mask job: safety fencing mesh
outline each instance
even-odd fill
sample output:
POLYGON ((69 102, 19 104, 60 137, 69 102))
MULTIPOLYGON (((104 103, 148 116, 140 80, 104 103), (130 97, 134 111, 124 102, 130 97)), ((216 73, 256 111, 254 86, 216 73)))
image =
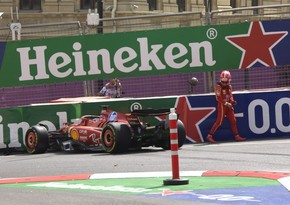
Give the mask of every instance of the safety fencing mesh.
MULTIPOLYGON (((272 6, 249 7, 222 11, 214 11, 210 13, 193 12, 173 14, 152 15, 125 17, 101 19, 99 26, 95 27, 86 25, 86 22, 69 22, 48 24, 26 25, 21 25, 21 39, 33 39, 94 34, 149 30, 155 29, 183 27, 207 25, 225 24, 256 20, 285 19, 290 17, 289 5, 272 6)), ((156 76, 136 77, 120 78, 123 88, 123 92, 122 97, 147 97, 198 94, 209 93, 213 91, 213 86, 219 79, 219 72, 193 72, 189 73, 173 74, 156 76), (196 86, 190 85, 190 79, 195 76, 199 82, 196 86)), ((0 88, 0 92, 1 100, 0 107, 5 107, 18 106, 39 103, 45 103, 58 98, 66 98, 86 96, 96 96, 100 89, 108 81, 103 79, 96 79, 96 80, 80 82, 69 82, 52 84, 4 88, 0 88)), ((274 89, 290 86, 290 66, 285 65, 279 67, 266 69, 262 67, 245 70, 232 70, 232 83, 234 90, 274 89)), ((10 41, 12 37, 11 29, 8 26, 4 27, 0 27, 0 41, 10 41)))

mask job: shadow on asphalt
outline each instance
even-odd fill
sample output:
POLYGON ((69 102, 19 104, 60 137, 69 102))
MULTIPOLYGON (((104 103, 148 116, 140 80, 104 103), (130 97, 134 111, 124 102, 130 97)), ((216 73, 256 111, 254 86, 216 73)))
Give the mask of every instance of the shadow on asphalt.
MULTIPOLYGON (((63 155, 72 154, 70 155, 77 154, 93 154, 98 156, 103 155, 126 155, 130 154, 130 155, 134 154, 147 153, 161 152, 166 151, 161 148, 157 148, 153 147, 151 148, 143 148, 140 150, 130 150, 126 152, 123 153, 113 154, 108 153, 102 150, 93 151, 91 150, 81 150, 63 151, 49 150, 45 153, 53 153, 57 155, 63 155)), ((17 155, 31 155, 24 150, 20 148, 3 148, 5 149, 0 149, 0 156, 17 155)), ((40 154, 35 154, 38 155, 42 155, 40 154)))

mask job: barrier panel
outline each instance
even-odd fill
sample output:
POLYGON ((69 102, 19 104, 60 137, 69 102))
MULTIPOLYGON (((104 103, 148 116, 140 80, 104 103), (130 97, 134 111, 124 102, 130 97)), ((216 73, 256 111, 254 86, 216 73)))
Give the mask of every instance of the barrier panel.
MULTIPOLYGON (((154 109, 175 107, 180 120, 184 123, 188 142, 195 143, 199 143, 206 142, 206 137, 216 117, 216 102, 214 94, 174 96, 150 98, 131 98, 109 99, 70 102, 41 104, 21 107, 5 108, 0 109, 0 148, 13 147, 23 147, 23 138, 26 131, 29 127, 40 122, 47 125, 50 130, 59 129, 64 122, 71 122, 77 118, 87 114, 98 114, 101 109, 101 105, 109 105, 110 109, 125 112, 129 112, 134 109, 141 109, 152 108, 154 109)), ((235 114, 240 135, 249 139, 257 139, 274 138, 289 137, 290 127, 289 119, 290 99, 290 89, 283 90, 262 91, 248 92, 234 92, 234 96, 238 103, 235 107, 235 114)), ((217 131, 214 136, 217 141, 232 141, 234 138, 228 122, 226 118, 224 122, 217 131)), ((161 120, 158 118, 151 118, 152 122, 156 120, 161 120)))

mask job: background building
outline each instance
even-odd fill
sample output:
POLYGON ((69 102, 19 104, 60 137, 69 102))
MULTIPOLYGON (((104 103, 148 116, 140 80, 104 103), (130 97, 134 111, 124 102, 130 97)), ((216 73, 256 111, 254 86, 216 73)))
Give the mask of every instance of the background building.
MULTIPOLYGON (((1 22, 1 26, 9 24, 12 20, 17 21, 16 13, 18 12, 18 19, 23 24, 49 23, 56 22, 78 21, 83 22, 86 20, 86 16, 88 9, 98 9, 101 14, 105 18, 130 16, 166 13, 191 12, 203 12, 215 10, 235 8, 255 6, 270 5, 285 4, 290 3, 290 0, 212 0, 1 0, 0 4, 1 12, 4 12, 1 22), (11 15, 12 11, 15 15, 11 15)), ((245 11, 241 12, 233 12, 236 13, 241 13, 254 12, 252 11, 245 11)))

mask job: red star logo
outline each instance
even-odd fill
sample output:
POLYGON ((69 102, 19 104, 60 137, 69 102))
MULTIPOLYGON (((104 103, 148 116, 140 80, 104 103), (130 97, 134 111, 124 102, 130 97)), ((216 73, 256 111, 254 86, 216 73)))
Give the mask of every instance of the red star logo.
POLYGON ((263 26, 261 22, 254 22, 250 24, 248 34, 231 36, 226 37, 226 40, 238 48, 243 52, 239 68, 249 68, 258 62, 266 66, 275 66, 276 64, 275 58, 271 49, 280 42, 288 33, 287 31, 279 32, 265 32, 263 26))
POLYGON ((208 116, 214 112, 216 108, 214 107, 213 107, 191 108, 190 104, 187 97, 186 96, 182 96, 177 99, 176 106, 176 113, 179 114, 179 119, 183 122, 185 127, 188 140, 189 140, 193 142, 204 142, 201 131, 200 132, 199 124, 203 122, 208 116))

